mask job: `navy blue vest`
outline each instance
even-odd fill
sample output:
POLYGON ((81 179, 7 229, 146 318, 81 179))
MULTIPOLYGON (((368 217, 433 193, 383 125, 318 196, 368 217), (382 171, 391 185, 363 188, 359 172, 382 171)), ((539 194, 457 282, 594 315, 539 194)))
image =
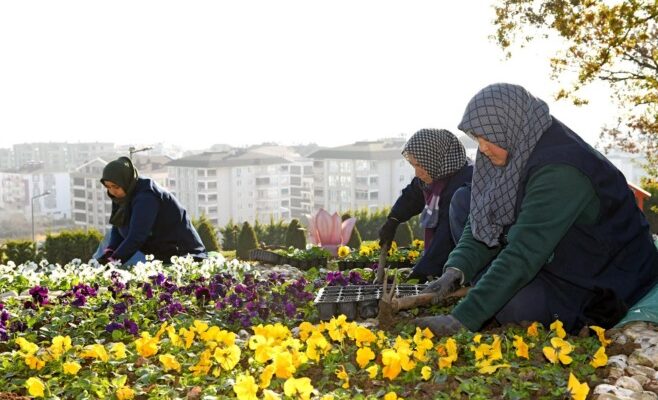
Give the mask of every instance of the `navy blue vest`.
POLYGON ((158 199, 160 206, 150 231, 143 233, 148 238, 137 248, 145 254, 153 254, 156 259, 168 262, 172 256, 190 254, 201 257, 205 256, 205 249, 198 234, 192 225, 185 209, 172 194, 161 188, 152 179, 139 177, 137 182, 131 203, 131 207, 134 215, 131 221, 135 223, 134 227, 128 226, 120 227, 119 231, 123 237, 127 238, 131 228, 137 230, 147 229, 148 224, 140 222, 141 214, 134 211, 141 206, 142 195, 148 196, 153 195, 158 199))
POLYGON ((600 202, 600 209, 597 221, 590 225, 574 224, 555 248, 554 253, 542 270, 553 275, 565 283, 564 289, 571 285, 594 292, 600 289, 610 290, 629 306, 635 303, 655 285, 658 275, 658 252, 652 242, 648 223, 643 213, 637 206, 633 195, 622 173, 603 156, 557 119, 553 118, 553 124, 542 136, 529 159, 521 179, 519 196, 517 197, 516 212, 518 216, 528 180, 538 169, 550 164, 560 164, 573 166, 590 179, 600 202))

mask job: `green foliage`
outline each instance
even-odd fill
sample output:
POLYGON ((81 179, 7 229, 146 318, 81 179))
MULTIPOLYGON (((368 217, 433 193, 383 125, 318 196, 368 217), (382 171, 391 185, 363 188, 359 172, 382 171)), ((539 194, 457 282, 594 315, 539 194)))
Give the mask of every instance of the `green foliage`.
MULTIPOLYGON (((359 231, 357 226, 355 225, 351 233, 351 235, 346 245, 351 248, 355 249, 359 249, 361 245, 362 241, 361 235, 359 231)), ((343 222, 351 217, 349 213, 344 213, 341 218, 343 222)))
POLYGON ((64 265, 70 262, 74 259, 79 259, 83 262, 90 260, 103 238, 102 234, 95 230, 84 231, 82 230, 74 230, 72 231, 63 231, 58 234, 48 234, 45 241, 43 250, 44 256, 49 262, 64 265))
POLYGON ((645 190, 651 193, 651 197, 645 200, 644 205, 644 212, 649 222, 651 228, 651 232, 658 233, 658 180, 643 179, 641 183, 641 187, 645 190))
POLYGON ((286 237, 288 226, 282 219, 277 222, 271 217, 269 223, 263 227, 263 233, 256 231, 257 236, 261 242, 263 242, 270 246, 284 246, 286 242, 286 237))
POLYGON ((205 215, 201 215, 197 220, 193 221, 193 224, 199 235, 201 239, 204 246, 208 252, 213 251, 218 251, 221 249, 217 238, 218 235, 215 226, 209 221, 205 215))
POLYGON ((419 239, 423 239, 424 237, 424 229, 420 224, 420 215, 416 215, 411 218, 408 222, 411 228, 413 235, 414 238, 419 239))
POLYGON ((258 248, 258 242, 257 237, 252 227, 249 223, 245 221, 238 237, 236 252, 236 257, 239 259, 245 260, 249 259, 249 252, 250 250, 258 248))
POLYGON ((286 247, 293 247, 297 249, 306 249, 306 232, 300 224, 297 219, 292 219, 288 226, 285 238, 285 243, 286 247))
POLYGON ((27 262, 35 260, 35 246, 34 242, 27 240, 12 240, 4 243, 3 247, 3 251, 4 255, 8 261, 13 261, 17 265, 23 264, 27 262))
POLYGON ((357 218, 356 226, 361 236, 362 240, 373 240, 378 239, 378 231, 385 222, 391 208, 386 208, 380 209, 374 212, 369 212, 366 208, 352 212, 352 215, 357 218))
POLYGON ((394 240, 399 247, 407 247, 411 246, 413 239, 413 234, 410 225, 406 222, 400 224, 397 229, 395 235, 394 240))
POLYGON ((222 236, 222 248, 227 251, 232 250, 236 250, 238 238, 240 231, 239 226, 235 225, 232 219, 223 227, 219 228, 219 230, 222 236))
POLYGON ((522 46, 539 37, 560 37, 565 45, 551 59, 552 75, 557 80, 569 83, 557 93, 557 99, 568 98, 576 105, 583 104, 588 101, 578 96, 583 88, 598 80, 610 86, 614 98, 622 112, 618 119, 619 128, 605 129, 601 136, 608 141, 607 147, 618 147, 630 151, 644 151, 648 161, 646 168, 650 175, 658 178, 658 64, 656 58, 658 43, 654 34, 658 28, 658 2, 651 0, 623 1, 516 0, 498 0, 494 6, 496 15, 494 23, 497 28, 495 38, 501 48, 510 56, 512 44, 520 42, 522 46))

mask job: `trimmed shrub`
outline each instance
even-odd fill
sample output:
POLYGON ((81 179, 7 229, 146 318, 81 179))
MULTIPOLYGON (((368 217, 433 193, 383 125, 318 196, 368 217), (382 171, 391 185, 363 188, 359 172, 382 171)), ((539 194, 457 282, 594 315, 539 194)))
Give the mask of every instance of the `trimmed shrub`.
POLYGON ((237 243, 236 254, 237 258, 243 260, 249 260, 249 252, 250 250, 258 248, 258 241, 255 233, 253 229, 249 223, 245 221, 239 234, 237 243))
MULTIPOLYGON (((360 233, 356 224, 355 224, 350 237, 346 245, 351 248, 355 249, 359 249, 361 245, 362 239, 360 233)), ((349 213, 344 213, 341 218, 343 222, 351 217, 349 213)))
POLYGON ((412 244, 413 238, 412 231, 410 225, 406 222, 399 224, 394 239, 398 246, 399 247, 408 247, 412 244))
POLYGON ((7 261, 13 261, 17 265, 24 264, 29 261, 33 261, 36 259, 35 254, 35 243, 29 240, 12 240, 4 243, 3 247, 3 251, 7 261))
POLYGON ((219 229, 222 236, 222 249, 227 251, 236 250, 239 233, 239 226, 235 225, 232 218, 225 226, 219 229))
POLYGON ((205 215, 201 215, 196 221, 193 221, 193 224, 199 235, 201 239, 204 246, 208 252, 213 251, 217 251, 221 250, 217 237, 218 237, 217 231, 214 225, 209 221, 205 215))
POLYGON ((88 231, 79 230, 67 231, 63 231, 57 234, 48 234, 44 243, 43 252, 43 256, 51 263, 58 263, 62 265, 69 263, 74 259, 80 259, 83 263, 91 259, 103 238, 100 232, 92 229, 88 231))
POLYGON ((285 247, 290 247, 291 246, 298 249, 306 249, 306 233, 304 228, 302 227, 297 219, 292 219, 289 224, 286 232, 285 241, 285 247))
POLYGON ((286 242, 286 237, 288 228, 288 224, 281 220, 274 222, 274 220, 271 216, 270 219, 269 224, 264 226, 262 237, 258 232, 256 232, 258 239, 270 246, 284 246, 286 242))

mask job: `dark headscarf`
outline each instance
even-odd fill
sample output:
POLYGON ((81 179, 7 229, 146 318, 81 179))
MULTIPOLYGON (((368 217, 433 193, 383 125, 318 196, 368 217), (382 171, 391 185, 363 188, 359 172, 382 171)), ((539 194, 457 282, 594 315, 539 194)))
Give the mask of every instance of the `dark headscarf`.
POLYGON ((119 199, 107 192, 113 203, 112 212, 110 218, 110 224, 118 227, 128 225, 130 218, 130 204, 133 192, 137 182, 138 172, 128 157, 121 157, 109 163, 104 167, 101 182, 109 181, 114 183, 122 188, 126 194, 125 198, 119 199))
POLYGON ((491 247, 498 245, 500 236, 505 226, 513 224, 521 176, 531 154, 542 135, 552 123, 548 105, 518 85, 501 83, 488 86, 478 92, 470 101, 467 106, 459 128, 470 136, 481 136, 488 141, 508 151, 507 165, 500 167, 494 166, 489 159, 478 151, 475 164, 472 182, 470 217, 471 227, 474 237, 491 247))
POLYGON ((428 172, 431 178, 435 181, 445 178, 455 173, 465 165, 467 160, 464 147, 457 137, 447 130, 441 129, 422 129, 412 135, 405 145, 402 154, 405 158, 410 154, 414 157, 419 164, 428 172))

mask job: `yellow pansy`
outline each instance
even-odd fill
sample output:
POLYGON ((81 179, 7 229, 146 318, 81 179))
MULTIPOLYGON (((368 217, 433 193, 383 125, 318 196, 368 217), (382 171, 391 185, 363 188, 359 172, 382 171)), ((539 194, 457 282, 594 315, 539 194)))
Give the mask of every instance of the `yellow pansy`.
POLYGON ((574 375, 570 373, 568 384, 568 389, 573 400, 584 400, 586 399, 590 389, 586 382, 580 383, 574 375))
POLYGON ((601 346, 596 352, 593 357, 592 361, 589 363, 595 368, 597 368, 602 367, 607 365, 608 358, 605 352, 605 347, 601 346))
POLYGON ((424 247, 424 241, 419 239, 414 239, 412 242, 412 247, 419 249, 424 247))
POLYGON ((260 387, 264 389, 270 386, 271 380, 273 376, 275 371, 275 367, 271 364, 264 368, 260 375, 260 387))
POLYGON ((174 370, 178 372, 182 371, 181 370, 181 366, 180 364, 173 355, 169 354, 163 354, 165 355, 160 355, 158 359, 163 366, 163 370, 166 372, 170 370, 174 370))
POLYGON ((391 380, 395 379, 400 373, 402 369, 401 362, 401 358, 399 354, 395 350, 391 349, 386 349, 382 351, 382 364, 384 365, 382 371, 383 376, 391 380))
POLYGON ((172 345, 176 347, 178 347, 182 346, 182 342, 179 335, 176 332, 175 328, 172 326, 168 326, 166 330, 168 336, 172 345))
POLYGON ((550 325, 550 329, 556 333, 557 337, 561 338, 562 339, 566 336, 566 332, 563 328, 563 324, 560 320, 556 320, 550 325))
POLYGON ((594 330, 596 333, 599 340, 601 344, 605 347, 612 342, 612 340, 605 337, 605 329, 601 327, 597 326, 590 326, 590 329, 594 330))
POLYGON ((340 368, 336 369, 335 372, 336 377, 342 381, 343 381, 342 388, 347 389, 350 387, 349 382, 349 376, 346 371, 344 366, 341 365, 340 368))
POLYGON ((258 399, 257 395, 258 387, 255 382, 255 379, 251 375, 247 374, 241 374, 237 376, 233 389, 237 396, 238 400, 256 400, 258 399))
POLYGON ((293 397, 296 393, 302 400, 308 400, 314 388, 313 387, 310 378, 306 377, 300 378, 289 377, 284 383, 284 392, 286 396, 293 397))
POLYGON ((432 372, 431 368, 428 366, 423 366, 421 370, 421 375, 423 379, 427 381, 428 380, 431 378, 432 372))
POLYGON ((358 349, 356 353, 356 361, 360 368, 365 368, 368 363, 372 360, 375 359, 375 353, 368 347, 363 347, 359 349, 358 349))
POLYGON ((516 354, 517 356, 522 358, 529 359, 528 349, 528 345, 524 342, 523 337, 516 335, 515 334, 513 344, 516 349, 516 354))
POLYGON ((357 347, 361 347, 365 344, 369 344, 374 342, 377 340, 377 336, 369 329, 361 325, 357 325, 353 333, 353 339, 355 340, 357 347))
POLYGON ((266 389, 266 390, 263 391, 263 400, 279 400, 281 399, 281 395, 271 390, 266 389))
POLYGON ((225 347, 216 347, 214 353, 214 357, 223 369, 227 371, 232 370, 239 361, 240 359, 241 352, 240 348, 236 345, 232 345, 225 347))
POLYGON ((155 355, 158 351, 158 339, 150 336, 149 332, 142 332, 141 336, 142 337, 134 341, 138 354, 146 358, 155 355))
POLYGON ((568 355, 573 349, 570 343, 558 337, 551 338, 551 343, 552 347, 547 347, 549 346, 543 348, 543 353, 550 362, 555 364, 559 362, 565 365, 572 363, 572 358, 568 355))
POLYGON ((309 322, 305 321, 301 323, 300 323, 298 327, 300 340, 305 341, 315 329, 314 325, 309 322))
POLYGON ((28 341, 22 337, 18 337, 15 341, 20 347, 23 352, 27 354, 32 354, 36 353, 39 349, 39 347, 35 344, 28 341))
POLYGON ((365 369, 368 372, 369 376, 369 378, 373 379, 376 378, 379 368, 376 364, 372 366, 365 369))
POLYGON ((135 392, 131 388, 126 386, 122 386, 122 387, 118 389, 115 393, 116 396, 118 400, 126 400, 133 399, 135 395, 135 392))
POLYGON ((439 368, 441 369, 450 368, 455 361, 457 360, 458 356, 457 342, 452 338, 448 338, 445 344, 445 350, 446 356, 440 357, 439 360, 439 368))
POLYGON ((394 392, 389 392, 384 395, 384 400, 403 400, 403 398, 396 396, 398 395, 394 392))
POLYGON ((126 352, 126 348, 125 344, 121 342, 116 342, 118 343, 113 343, 110 348, 110 352, 111 352, 114 359, 116 360, 123 359, 127 357, 126 352))
POLYGON ((195 338, 195 331, 193 330, 189 330, 185 328, 180 328, 179 333, 179 335, 183 337, 185 341, 184 344, 185 349, 189 349, 193 343, 195 338))
POLYGON ((340 246, 337 251, 337 253, 338 257, 343 258, 350 254, 350 248, 347 246, 340 246))
POLYGON ((26 364, 27 365, 28 365, 30 369, 39 370, 40 370, 45 366, 45 362, 39 358, 31 354, 26 356, 24 360, 26 364))
POLYGON ((51 342, 52 343, 48 350, 55 360, 59 359, 64 352, 68 351, 72 347, 71 342, 71 338, 68 336, 62 336, 58 335, 53 338, 51 342))
POLYGON ((528 336, 533 337, 538 337, 539 334, 538 329, 539 324, 538 322, 534 322, 527 328, 527 332, 528 336))
POLYGON ((359 255, 361 256, 368 257, 372 255, 372 249, 367 246, 361 245, 359 251, 359 255))
POLYGON ((275 369, 275 374, 277 378, 286 379, 292 377, 297 368, 293 365, 292 355, 288 352, 279 352, 274 355, 273 360, 273 365, 275 369))
POLYGON ((483 365, 479 368, 478 372, 484 374, 489 374, 493 373, 498 370, 496 369, 503 368, 508 368, 511 366, 508 364, 503 364, 491 365, 487 362, 488 363, 483 363, 483 365))
POLYGON ((89 345, 85 347, 79 357, 86 358, 93 358, 105 362, 109 361, 109 356, 105 348, 102 344, 92 344, 94 345, 89 345))
POLYGON ((37 378, 32 377, 25 380, 25 386, 27 389, 29 394, 34 397, 44 397, 45 384, 41 380, 37 378))
POLYGON ((80 364, 76 362, 64 362, 62 365, 63 370, 65 374, 76 375, 81 368, 80 364))

